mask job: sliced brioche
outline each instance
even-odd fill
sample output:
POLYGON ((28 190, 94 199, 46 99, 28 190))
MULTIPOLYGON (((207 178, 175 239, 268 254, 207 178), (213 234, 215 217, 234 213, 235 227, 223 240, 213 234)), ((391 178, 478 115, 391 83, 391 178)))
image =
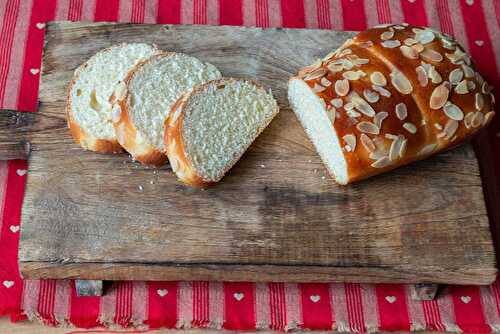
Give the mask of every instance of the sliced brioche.
POLYGON ((330 172, 339 184, 346 184, 372 176, 427 157, 461 144, 490 122, 494 115, 491 88, 477 71, 469 56, 458 43, 448 36, 430 29, 404 25, 387 25, 362 32, 317 63, 302 70, 289 83, 288 95, 292 107, 330 172))
POLYGON ((165 123, 165 147, 172 169, 181 181, 189 185, 202 188, 220 180, 223 176, 239 159, 254 140, 267 126, 279 111, 278 106, 271 93, 266 92, 262 87, 250 81, 224 78, 197 86, 192 92, 184 94, 174 105, 170 114, 165 123))
POLYGON ((176 100, 185 92, 191 90, 195 85, 220 78, 221 74, 216 67, 208 63, 204 63, 193 57, 178 53, 164 52, 155 55, 139 64, 129 72, 123 83, 117 86, 114 96, 117 102, 113 111, 113 120, 118 141, 135 159, 147 165, 160 166, 165 163, 167 159, 164 146, 164 122, 176 100))
POLYGON ((84 148, 92 151, 113 153, 120 152, 122 148, 117 141, 111 119, 111 106, 109 99, 116 84, 124 79, 129 70, 140 61, 150 57, 156 50, 156 46, 140 43, 128 44, 124 43, 110 47, 99 52, 93 56, 86 62, 76 69, 73 78, 68 87, 67 95, 67 108, 68 126, 76 142, 84 148))

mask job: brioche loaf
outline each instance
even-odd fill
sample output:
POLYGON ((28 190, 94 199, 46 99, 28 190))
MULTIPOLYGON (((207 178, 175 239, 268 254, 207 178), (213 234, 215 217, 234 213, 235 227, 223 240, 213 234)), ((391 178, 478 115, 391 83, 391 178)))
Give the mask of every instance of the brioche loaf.
POLYGON ((131 70, 123 82, 117 85, 112 98, 115 102, 113 112, 113 121, 118 141, 135 159, 147 165, 160 166, 165 163, 167 159, 164 146, 164 122, 170 111, 173 104, 181 94, 192 89, 194 85, 222 77, 220 73, 216 67, 208 63, 204 63, 193 57, 178 53, 166 52, 161 52, 138 64, 131 70))
POLYGON ((462 143, 491 121, 494 115, 491 88, 475 69, 470 57, 456 41, 445 35, 434 30, 405 25, 379 26, 360 33, 323 59, 303 69, 289 81, 288 93, 290 104, 328 169, 338 183, 345 184, 366 178, 427 157, 462 143))
POLYGON ((272 120, 278 112, 278 106, 271 93, 266 92, 262 87, 250 81, 227 78, 222 78, 195 87, 192 92, 184 94, 174 105, 170 114, 165 122, 165 146, 172 169, 181 181, 189 185, 202 188, 219 181, 223 176, 239 159, 250 145, 272 120))
POLYGON ((116 153, 122 150, 116 139, 115 132, 111 120, 111 106, 109 99, 116 84, 124 78, 130 68, 140 61, 152 55, 156 50, 155 46, 139 43, 127 44, 123 43, 103 50, 94 55, 86 62, 76 69, 73 78, 68 87, 67 112, 68 126, 75 141, 85 149, 99 152, 116 153))

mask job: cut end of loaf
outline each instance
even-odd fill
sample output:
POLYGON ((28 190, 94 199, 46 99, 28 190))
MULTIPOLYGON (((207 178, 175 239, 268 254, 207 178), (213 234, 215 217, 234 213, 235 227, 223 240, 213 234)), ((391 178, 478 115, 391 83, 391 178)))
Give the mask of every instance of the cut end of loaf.
POLYGON ((348 176, 347 165, 338 136, 329 117, 324 103, 311 89, 302 79, 292 78, 289 83, 288 92, 288 97, 292 108, 323 161, 327 167, 330 173, 335 179, 337 183, 344 185, 348 183, 348 176))
POLYGON ((271 121, 278 112, 278 106, 271 93, 266 92, 263 88, 250 81, 224 78, 212 81, 196 87, 191 94, 185 96, 182 102, 177 104, 166 123, 167 129, 166 141, 167 151, 173 170, 182 181, 188 184, 197 186, 218 182, 223 176, 239 159, 250 145, 271 121))

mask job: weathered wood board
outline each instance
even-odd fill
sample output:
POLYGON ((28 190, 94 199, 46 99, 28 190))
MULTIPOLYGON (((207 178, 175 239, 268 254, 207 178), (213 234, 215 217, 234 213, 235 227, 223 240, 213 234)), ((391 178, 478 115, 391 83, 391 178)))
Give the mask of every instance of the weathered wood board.
POLYGON ((22 126, 7 137, 21 140, 27 135, 31 145, 28 182, 22 215, 22 227, 19 258, 21 272, 25 278, 139 279, 156 280, 192 279, 212 280, 294 281, 423 282, 485 284, 495 280, 496 265, 477 161, 470 145, 455 149, 431 159, 346 187, 336 185, 329 177, 315 150, 289 108, 286 97, 286 80, 300 68, 336 47, 353 34, 328 31, 222 27, 68 23, 51 23, 47 27, 39 112, 22 126), (100 49, 119 42, 152 42, 164 49, 188 53, 215 64, 225 76, 253 78, 272 90, 280 103, 281 113, 255 142, 240 161, 219 184, 205 191, 192 189, 180 184, 167 165, 157 172, 132 162, 127 155, 105 155, 86 152, 73 143, 65 123, 65 89, 75 68, 100 49))

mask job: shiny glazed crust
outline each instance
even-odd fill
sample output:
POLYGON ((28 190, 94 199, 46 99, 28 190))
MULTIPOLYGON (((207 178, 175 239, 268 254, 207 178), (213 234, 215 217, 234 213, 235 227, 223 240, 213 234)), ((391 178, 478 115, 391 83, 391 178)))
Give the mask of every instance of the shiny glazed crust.
MULTIPOLYGON (((206 180, 198 174, 192 163, 185 152, 183 135, 182 133, 184 118, 184 109, 192 96, 202 93, 211 85, 224 85, 233 83, 237 81, 248 81, 257 86, 258 88, 263 89, 263 87, 253 81, 229 78, 220 78, 195 86, 191 92, 185 93, 180 97, 172 107, 171 111, 165 122, 165 142, 166 152, 172 169, 181 182, 194 187, 201 188, 205 188, 218 182, 220 180, 206 180)), ((248 146, 243 150, 245 151, 267 126, 277 114, 280 110, 277 106, 272 116, 265 125, 258 129, 256 136, 250 141, 248 146)), ((226 174, 240 158, 236 158, 227 165, 222 175, 226 174)))
POLYGON ((303 80, 322 101, 339 139, 348 169, 348 183, 363 179, 427 157, 461 144, 490 122, 494 115, 493 108, 494 99, 490 87, 475 69, 469 55, 450 37, 433 30, 406 25, 388 25, 364 31, 347 41, 337 50, 316 63, 301 70, 292 80, 303 80), (372 75, 379 71, 387 81, 384 85, 380 75, 372 75))

